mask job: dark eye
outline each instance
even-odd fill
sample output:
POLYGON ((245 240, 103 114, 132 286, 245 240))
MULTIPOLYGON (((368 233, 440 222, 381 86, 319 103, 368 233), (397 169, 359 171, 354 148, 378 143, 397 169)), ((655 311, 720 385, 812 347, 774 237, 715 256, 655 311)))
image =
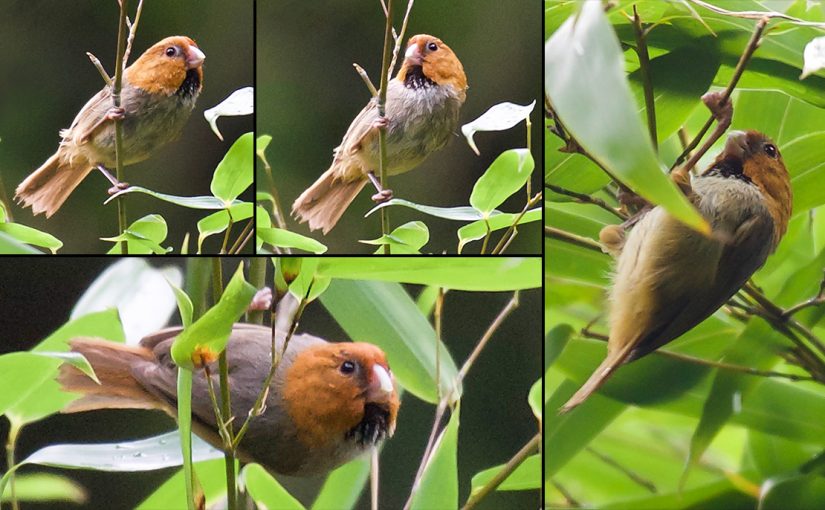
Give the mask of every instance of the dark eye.
POLYGON ((771 144, 765 144, 764 147, 764 151, 768 156, 772 158, 776 158, 778 154, 778 152, 775 146, 771 144))
POLYGON ((178 53, 178 51, 176 47, 167 47, 165 51, 165 55, 168 57, 175 57, 178 53))
POLYGON ((434 42, 429 42, 427 45, 427 49, 430 51, 436 51, 438 48, 437 44, 434 42))
POLYGON ((356 367, 354 363, 350 361, 345 361, 341 364, 340 368, 340 372, 344 374, 350 374, 354 372, 356 367))

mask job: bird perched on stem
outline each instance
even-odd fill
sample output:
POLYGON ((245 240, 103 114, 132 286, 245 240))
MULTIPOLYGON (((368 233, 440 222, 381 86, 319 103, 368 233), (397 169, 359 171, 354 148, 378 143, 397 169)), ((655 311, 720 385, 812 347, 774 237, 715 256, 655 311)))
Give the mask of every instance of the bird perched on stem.
POLYGON ((100 169, 113 185, 110 194, 129 185, 117 181, 106 169, 115 166, 115 138, 114 119, 121 119, 123 128, 122 161, 127 165, 145 160, 158 148, 177 137, 193 110, 203 82, 202 66, 205 56, 192 39, 180 35, 163 39, 147 50, 130 66, 124 70, 120 108, 114 108, 111 87, 106 86, 87 102, 75 118, 70 127, 60 132, 62 140, 56 153, 17 187, 15 197, 26 206, 31 206, 34 214, 45 213, 47 218, 55 213, 84 178, 95 168, 100 169))
MULTIPOLYGON (((292 337, 271 381, 262 414, 253 417, 240 443, 238 453, 242 461, 259 463, 275 473, 296 476, 312 476, 323 474, 361 454, 394 432, 399 400, 385 355, 378 347, 367 343, 330 343, 308 334, 297 334, 292 337)), ((161 409, 175 418, 177 409, 177 370, 170 353, 172 342, 181 331, 179 327, 162 330, 141 340, 140 346, 130 346, 97 339, 77 338, 70 342, 72 350, 85 355, 100 380, 99 385, 75 368, 64 366, 58 379, 64 390, 83 394, 81 398, 70 403, 64 413, 111 408, 161 409)), ((232 426, 237 434, 253 406, 271 367, 271 328, 247 324, 235 324, 227 345, 232 426)), ((214 446, 222 448, 204 370, 197 370, 193 378, 192 400, 193 430, 214 446)), ((217 363, 213 363, 212 376, 215 388, 219 387, 217 363)), ((277 333, 276 348, 282 352, 285 334, 277 333)))
POLYGON ((682 224, 660 207, 652 208, 625 237, 619 225, 606 226, 599 236, 609 252, 618 254, 616 270, 610 295, 608 355, 584 384, 561 409, 564 413, 580 404, 606 381, 620 365, 640 358, 685 333, 716 311, 760 268, 786 231, 792 208, 792 193, 788 174, 779 151, 768 137, 756 131, 736 131, 729 134, 723 151, 703 174, 692 181, 686 168, 675 170, 672 176, 712 227, 712 235, 707 237, 682 224))
POLYGON ((451 49, 439 39, 430 35, 420 34, 410 38, 406 48, 403 63, 397 75, 388 84, 384 118, 379 117, 376 98, 372 99, 350 125, 340 145, 335 149, 332 165, 321 177, 295 200, 291 211, 302 222, 308 222, 311 230, 321 229, 325 235, 333 228, 349 205, 370 179, 379 192, 371 198, 378 203, 391 199, 392 190, 382 188, 375 175, 379 165, 378 130, 380 126, 387 126, 387 175, 401 174, 418 165, 430 154, 444 147, 457 126, 460 107, 466 99, 467 80, 461 63, 451 49))

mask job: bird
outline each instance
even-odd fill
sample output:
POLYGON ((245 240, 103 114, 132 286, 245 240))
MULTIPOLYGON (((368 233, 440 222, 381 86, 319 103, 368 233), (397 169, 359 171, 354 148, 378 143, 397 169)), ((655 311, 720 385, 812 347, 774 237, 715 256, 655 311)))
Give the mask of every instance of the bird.
POLYGON ((420 34, 409 38, 402 64, 397 74, 387 85, 385 117, 379 117, 377 98, 373 98, 352 121, 340 145, 335 150, 332 165, 317 180, 293 202, 292 213, 300 223, 308 222, 311 231, 321 229, 325 235, 334 227, 344 212, 369 180, 379 191, 372 197, 375 202, 384 202, 392 198, 392 191, 382 187, 375 175, 379 168, 378 129, 386 125, 387 175, 394 175, 409 171, 420 163, 430 154, 446 146, 458 123, 459 111, 466 98, 467 80, 462 64, 449 46, 435 36, 420 34))
POLYGON ((723 150, 703 173, 691 181, 687 167, 674 170, 672 177, 711 226, 712 235, 706 236, 684 225, 659 206, 648 211, 625 238, 619 225, 606 226, 599 235, 603 243, 607 242, 606 251, 617 253, 616 267, 609 298, 609 335, 607 356, 584 384, 559 410, 563 414, 581 404, 613 374, 619 366, 642 357, 682 335, 715 312, 764 264, 785 233, 792 210, 792 191, 788 172, 778 149, 770 138, 758 131, 732 131, 727 138, 723 150))
POLYGON ((56 152, 17 186, 15 197, 24 207, 31 206, 35 215, 43 213, 49 218, 59 209, 71 193, 94 168, 99 168, 113 184, 112 193, 129 186, 116 180, 106 169, 115 167, 115 119, 122 119, 122 158, 123 165, 135 164, 146 159, 161 146, 177 137, 194 109, 197 98, 202 89, 204 54, 191 38, 183 36, 166 37, 148 49, 123 72, 120 108, 114 108, 111 87, 107 85, 88 101, 79 112, 68 129, 61 130, 60 135, 62 139, 56 152))
MULTIPOLYGON (((241 461, 259 463, 274 474, 308 477, 324 474, 362 454, 394 433, 400 403, 393 375, 383 351, 373 344, 350 342, 333 343, 308 334, 294 334, 269 385, 263 413, 252 418, 239 446, 238 456, 241 461)), ((175 418, 177 414, 177 368, 172 359, 170 348, 183 328, 170 327, 149 335, 137 345, 126 345, 95 338, 80 337, 70 340, 71 351, 85 355, 100 381, 99 385, 75 368, 65 365, 57 376, 63 390, 83 395, 62 410, 67 413, 105 409, 160 409, 175 418)), ((272 329, 264 326, 238 323, 234 325, 226 347, 232 414, 232 426, 236 434, 249 414, 270 370, 272 329)), ((222 448, 204 369, 193 373, 192 406, 193 431, 215 447, 222 448)), ((219 387, 217 362, 213 360, 211 373, 215 389, 219 387)), ((279 331, 275 337, 278 353, 282 350, 286 334, 279 331)))

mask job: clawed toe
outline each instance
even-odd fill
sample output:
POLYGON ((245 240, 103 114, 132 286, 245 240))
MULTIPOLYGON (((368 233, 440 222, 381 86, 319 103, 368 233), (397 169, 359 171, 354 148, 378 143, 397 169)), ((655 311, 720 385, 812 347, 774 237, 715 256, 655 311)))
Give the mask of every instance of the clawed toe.
POLYGON ((113 195, 118 193, 130 187, 130 184, 126 182, 118 182, 108 189, 107 191, 109 195, 113 195))
POLYGON ((378 204, 386 202, 393 198, 393 194, 392 190, 388 189, 384 189, 373 195, 372 195, 371 199, 378 204))

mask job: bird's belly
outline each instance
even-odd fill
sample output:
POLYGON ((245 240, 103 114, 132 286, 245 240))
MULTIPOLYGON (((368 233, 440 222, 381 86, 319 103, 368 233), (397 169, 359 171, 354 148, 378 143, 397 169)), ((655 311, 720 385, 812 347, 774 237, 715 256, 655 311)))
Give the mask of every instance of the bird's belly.
MULTIPOLYGON (((446 87, 433 86, 412 90, 402 86, 389 88, 386 109, 386 115, 389 120, 387 128, 387 150, 388 174, 393 175, 405 172, 420 164, 428 155, 446 146, 457 126, 460 102, 452 91, 446 87)), ((368 147, 368 158, 373 161, 376 169, 379 151, 378 138, 374 137, 368 147)))

